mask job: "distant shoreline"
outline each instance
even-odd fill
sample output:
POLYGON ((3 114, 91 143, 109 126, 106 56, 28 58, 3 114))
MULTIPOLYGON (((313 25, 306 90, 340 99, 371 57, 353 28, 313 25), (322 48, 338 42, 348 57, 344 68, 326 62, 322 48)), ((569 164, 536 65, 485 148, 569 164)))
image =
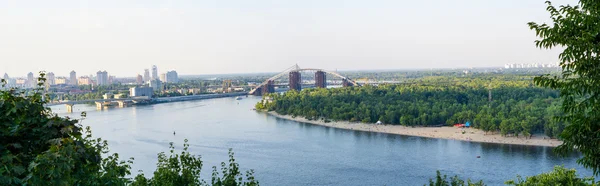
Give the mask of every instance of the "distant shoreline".
POLYGON ((521 145, 555 147, 563 143, 556 139, 551 139, 540 136, 534 136, 530 139, 526 139, 523 137, 504 137, 499 134, 488 134, 478 129, 471 128, 465 129, 465 134, 462 134, 461 129, 453 127, 408 127, 396 125, 380 125, 359 123, 355 123, 340 121, 326 123, 321 120, 309 120, 303 117, 296 117, 294 118, 288 115, 282 115, 272 111, 267 113, 272 116, 283 119, 305 123, 335 128, 345 129, 359 131, 373 132, 411 136, 425 137, 430 138, 445 139, 476 142, 487 143, 521 145))

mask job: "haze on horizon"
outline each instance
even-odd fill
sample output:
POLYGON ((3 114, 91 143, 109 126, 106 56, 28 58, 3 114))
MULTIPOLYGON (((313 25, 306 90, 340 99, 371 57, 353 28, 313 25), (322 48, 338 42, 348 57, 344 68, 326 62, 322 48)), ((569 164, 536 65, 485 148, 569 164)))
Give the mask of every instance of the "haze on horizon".
MULTIPOLYGON (((99 70, 106 70, 111 75, 131 77, 156 64, 160 73, 175 69, 180 75, 235 73, 278 72, 296 63, 303 67, 348 70, 482 67, 501 66, 506 63, 556 63, 559 50, 541 50, 534 47, 535 33, 528 28, 526 22, 549 22, 549 15, 545 10, 545 0, 511 0, 497 1, 463 0, 450 1, 442 0, 419 1, 413 0, 374 0, 370 1, 348 0, 291 0, 287 1, 271 0, 248 1, 244 0, 140 0, 64 1, 25 0, 23 1, 0 1, 0 56, 0 74, 8 73, 12 77, 23 77, 29 72, 47 71, 53 72, 58 76, 67 76, 71 70, 76 70, 79 76, 94 73, 99 70)), ((577 0, 552 0, 553 4, 576 4, 577 0)))

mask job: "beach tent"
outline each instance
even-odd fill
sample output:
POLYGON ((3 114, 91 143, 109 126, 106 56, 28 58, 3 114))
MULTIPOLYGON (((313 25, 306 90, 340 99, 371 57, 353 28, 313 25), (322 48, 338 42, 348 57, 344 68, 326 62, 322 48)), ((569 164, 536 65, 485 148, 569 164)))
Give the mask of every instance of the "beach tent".
POLYGON ((470 122, 468 120, 465 125, 465 127, 469 128, 470 126, 470 122))
POLYGON ((382 124, 382 122, 381 121, 377 121, 376 124, 382 124))

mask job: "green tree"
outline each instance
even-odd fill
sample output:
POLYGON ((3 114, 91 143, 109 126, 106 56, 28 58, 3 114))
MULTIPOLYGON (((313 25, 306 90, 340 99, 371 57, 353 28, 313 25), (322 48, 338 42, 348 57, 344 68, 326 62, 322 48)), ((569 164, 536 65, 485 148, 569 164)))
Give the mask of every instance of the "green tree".
POLYGON ((564 51, 559 56, 561 71, 561 75, 543 75, 534 79, 535 84, 560 90, 560 95, 562 99, 562 109, 564 114, 557 119, 570 123, 559 136, 565 142, 555 150, 565 155, 569 151, 580 150, 584 156, 577 162, 588 168, 592 169, 597 176, 600 169, 600 138, 597 134, 600 129, 600 80, 600 73, 598 65, 600 61, 600 23, 600 1, 594 0, 580 0, 577 6, 565 6, 555 7, 549 1, 547 9, 551 16, 553 24, 540 24, 532 22, 528 23, 530 27, 540 39, 535 41, 537 47, 546 49, 556 47, 563 47, 564 51))
MULTIPOLYGON (((437 174, 435 180, 431 179, 429 181, 429 186, 485 186, 485 184, 481 180, 478 182, 472 182, 470 179, 465 182, 465 181, 461 179, 457 176, 451 177, 449 181, 447 175, 441 175, 440 170, 435 173, 437 174)), ((423 186, 427 186, 427 183, 426 185, 423 186)))
MULTIPOLYGON (((89 127, 84 134, 83 128, 77 120, 59 117, 44 106, 45 102, 42 93, 42 89, 38 88, 30 95, 26 95, 25 91, 16 89, 0 90, 0 143, 0 164, 4 166, 0 171, 0 185, 103 185, 107 184, 120 185, 127 183, 124 177, 129 174, 131 160, 127 161, 119 160, 118 154, 109 155, 106 141, 92 138, 89 127), (107 155, 106 159, 101 157, 107 155)), ((39 88, 45 82, 43 72, 39 80, 39 88)), ((86 117, 84 112, 81 117, 86 117)))
MULTIPOLYGON (((42 93, 42 89, 38 88, 30 94, 23 90, 13 89, 5 90, 0 88, 0 144, 0 185, 88 185, 92 186, 111 185, 209 185, 200 179, 200 171, 203 163, 198 156, 191 155, 188 151, 189 146, 185 140, 183 152, 176 154, 171 142, 171 156, 167 157, 164 153, 159 153, 157 167, 153 178, 146 178, 141 174, 132 179, 128 177, 133 162, 133 158, 126 161, 120 159, 118 154, 109 154, 108 143, 100 138, 93 138, 89 126, 84 130, 79 120, 60 117, 44 106, 46 102, 42 93)), ((248 185, 258 185, 251 170, 244 175, 240 173, 239 166, 235 161, 230 149, 229 167, 224 167, 222 177, 214 173, 212 180, 222 180, 218 182, 213 181, 213 185, 225 185, 229 186, 248 185)), ((44 74, 42 73, 39 80, 39 87, 44 84, 44 74)), ((82 118, 86 117, 86 113, 82 113, 82 118)))
POLYGON ((567 169, 561 166, 556 166, 553 171, 547 173, 543 173, 539 175, 532 176, 525 179, 518 175, 516 180, 510 180, 504 183, 508 185, 521 186, 543 186, 547 185, 576 186, 595 186, 599 184, 595 181, 593 177, 579 178, 576 173, 575 169, 567 169))

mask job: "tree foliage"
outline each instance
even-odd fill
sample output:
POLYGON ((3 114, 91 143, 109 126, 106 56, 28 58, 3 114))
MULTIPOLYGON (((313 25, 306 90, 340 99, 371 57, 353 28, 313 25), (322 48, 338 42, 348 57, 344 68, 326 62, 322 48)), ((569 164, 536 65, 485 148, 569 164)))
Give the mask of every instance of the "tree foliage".
POLYGON ((560 75, 545 75, 535 78, 535 84, 559 90, 563 103, 561 109, 565 114, 557 117, 558 121, 569 123, 560 136, 565 142, 556 149, 563 154, 573 150, 580 150, 584 156, 578 162, 587 168, 591 168, 597 176, 600 171, 600 138, 599 134, 600 128, 600 58, 599 54, 600 46, 600 1, 594 0, 580 0, 579 4, 575 6, 566 5, 557 7, 548 2, 547 10, 551 16, 553 24, 528 23, 530 27, 540 39, 535 41, 536 47, 547 49, 555 47, 563 47, 564 51, 559 55, 560 65, 562 71, 560 75))
MULTIPOLYGON (((177 155, 171 142, 170 157, 163 153, 159 153, 157 167, 153 178, 146 178, 142 173, 133 179, 129 178, 133 158, 122 161, 117 153, 109 154, 107 141, 97 138, 93 138, 89 126, 84 130, 80 120, 60 117, 44 106, 46 102, 41 88, 28 92, 22 90, 14 89, 0 90, 0 185, 91 185, 151 185, 155 186, 170 185, 210 185, 200 179, 200 171, 203 166, 199 156, 194 156, 188 152, 189 144, 185 141, 183 151, 177 155)), ((240 172, 239 166, 235 161, 230 149, 229 166, 222 168, 222 177, 217 173, 213 173, 212 185, 225 185, 229 186, 246 185, 259 185, 253 175, 253 171, 248 171, 244 177, 240 172)), ((39 87, 44 84, 44 74, 42 73, 39 80, 39 87)), ((82 119, 87 115, 82 112, 82 119)))
POLYGON ((518 175, 516 180, 510 180, 504 183, 508 185, 521 186, 530 186, 553 185, 576 186, 595 186, 600 183, 595 182, 594 177, 579 178, 576 173, 575 169, 567 169, 561 166, 556 166, 553 171, 547 173, 543 173, 539 175, 528 177, 525 179, 518 175))
POLYGON ((435 126, 471 122, 472 126, 491 133, 499 132, 503 135, 512 135, 517 136, 521 134, 527 138, 536 133, 544 133, 553 138, 565 127, 563 122, 553 121, 551 115, 561 115, 558 91, 534 86, 531 78, 527 79, 514 75, 505 75, 497 76, 489 75, 487 76, 462 78, 458 77, 443 77, 419 79, 406 84, 337 88, 333 89, 306 89, 299 92, 295 91, 290 91, 283 94, 268 94, 274 101, 266 104, 258 103, 255 109, 275 111, 280 114, 305 117, 312 120, 325 119, 370 123, 380 121, 386 124, 414 126, 435 126), (490 90, 493 96, 491 102, 489 96, 490 90), (497 85, 491 88, 490 84, 497 85))
MULTIPOLYGON (((461 179, 457 176, 451 177, 449 181, 447 175, 441 175, 440 171, 437 171, 437 174, 435 180, 430 178, 429 182, 429 186, 485 186, 485 184, 481 180, 477 182, 473 182, 469 179, 465 181, 461 179)), ((428 185, 423 185, 426 186, 428 185)))
MULTIPOLYGON (((577 176, 575 169, 567 169, 561 166, 555 166, 551 172, 544 173, 537 175, 528 177, 524 180, 522 177, 517 175, 517 178, 513 180, 509 180, 505 182, 506 185, 521 186, 597 186, 599 183, 595 181, 594 177, 589 177, 581 178, 577 176)), ((469 179, 465 181, 457 176, 451 177, 450 179, 445 175, 441 175, 440 171, 437 171, 437 175, 435 179, 430 179, 429 186, 483 186, 485 185, 483 181, 473 182, 469 179)))

